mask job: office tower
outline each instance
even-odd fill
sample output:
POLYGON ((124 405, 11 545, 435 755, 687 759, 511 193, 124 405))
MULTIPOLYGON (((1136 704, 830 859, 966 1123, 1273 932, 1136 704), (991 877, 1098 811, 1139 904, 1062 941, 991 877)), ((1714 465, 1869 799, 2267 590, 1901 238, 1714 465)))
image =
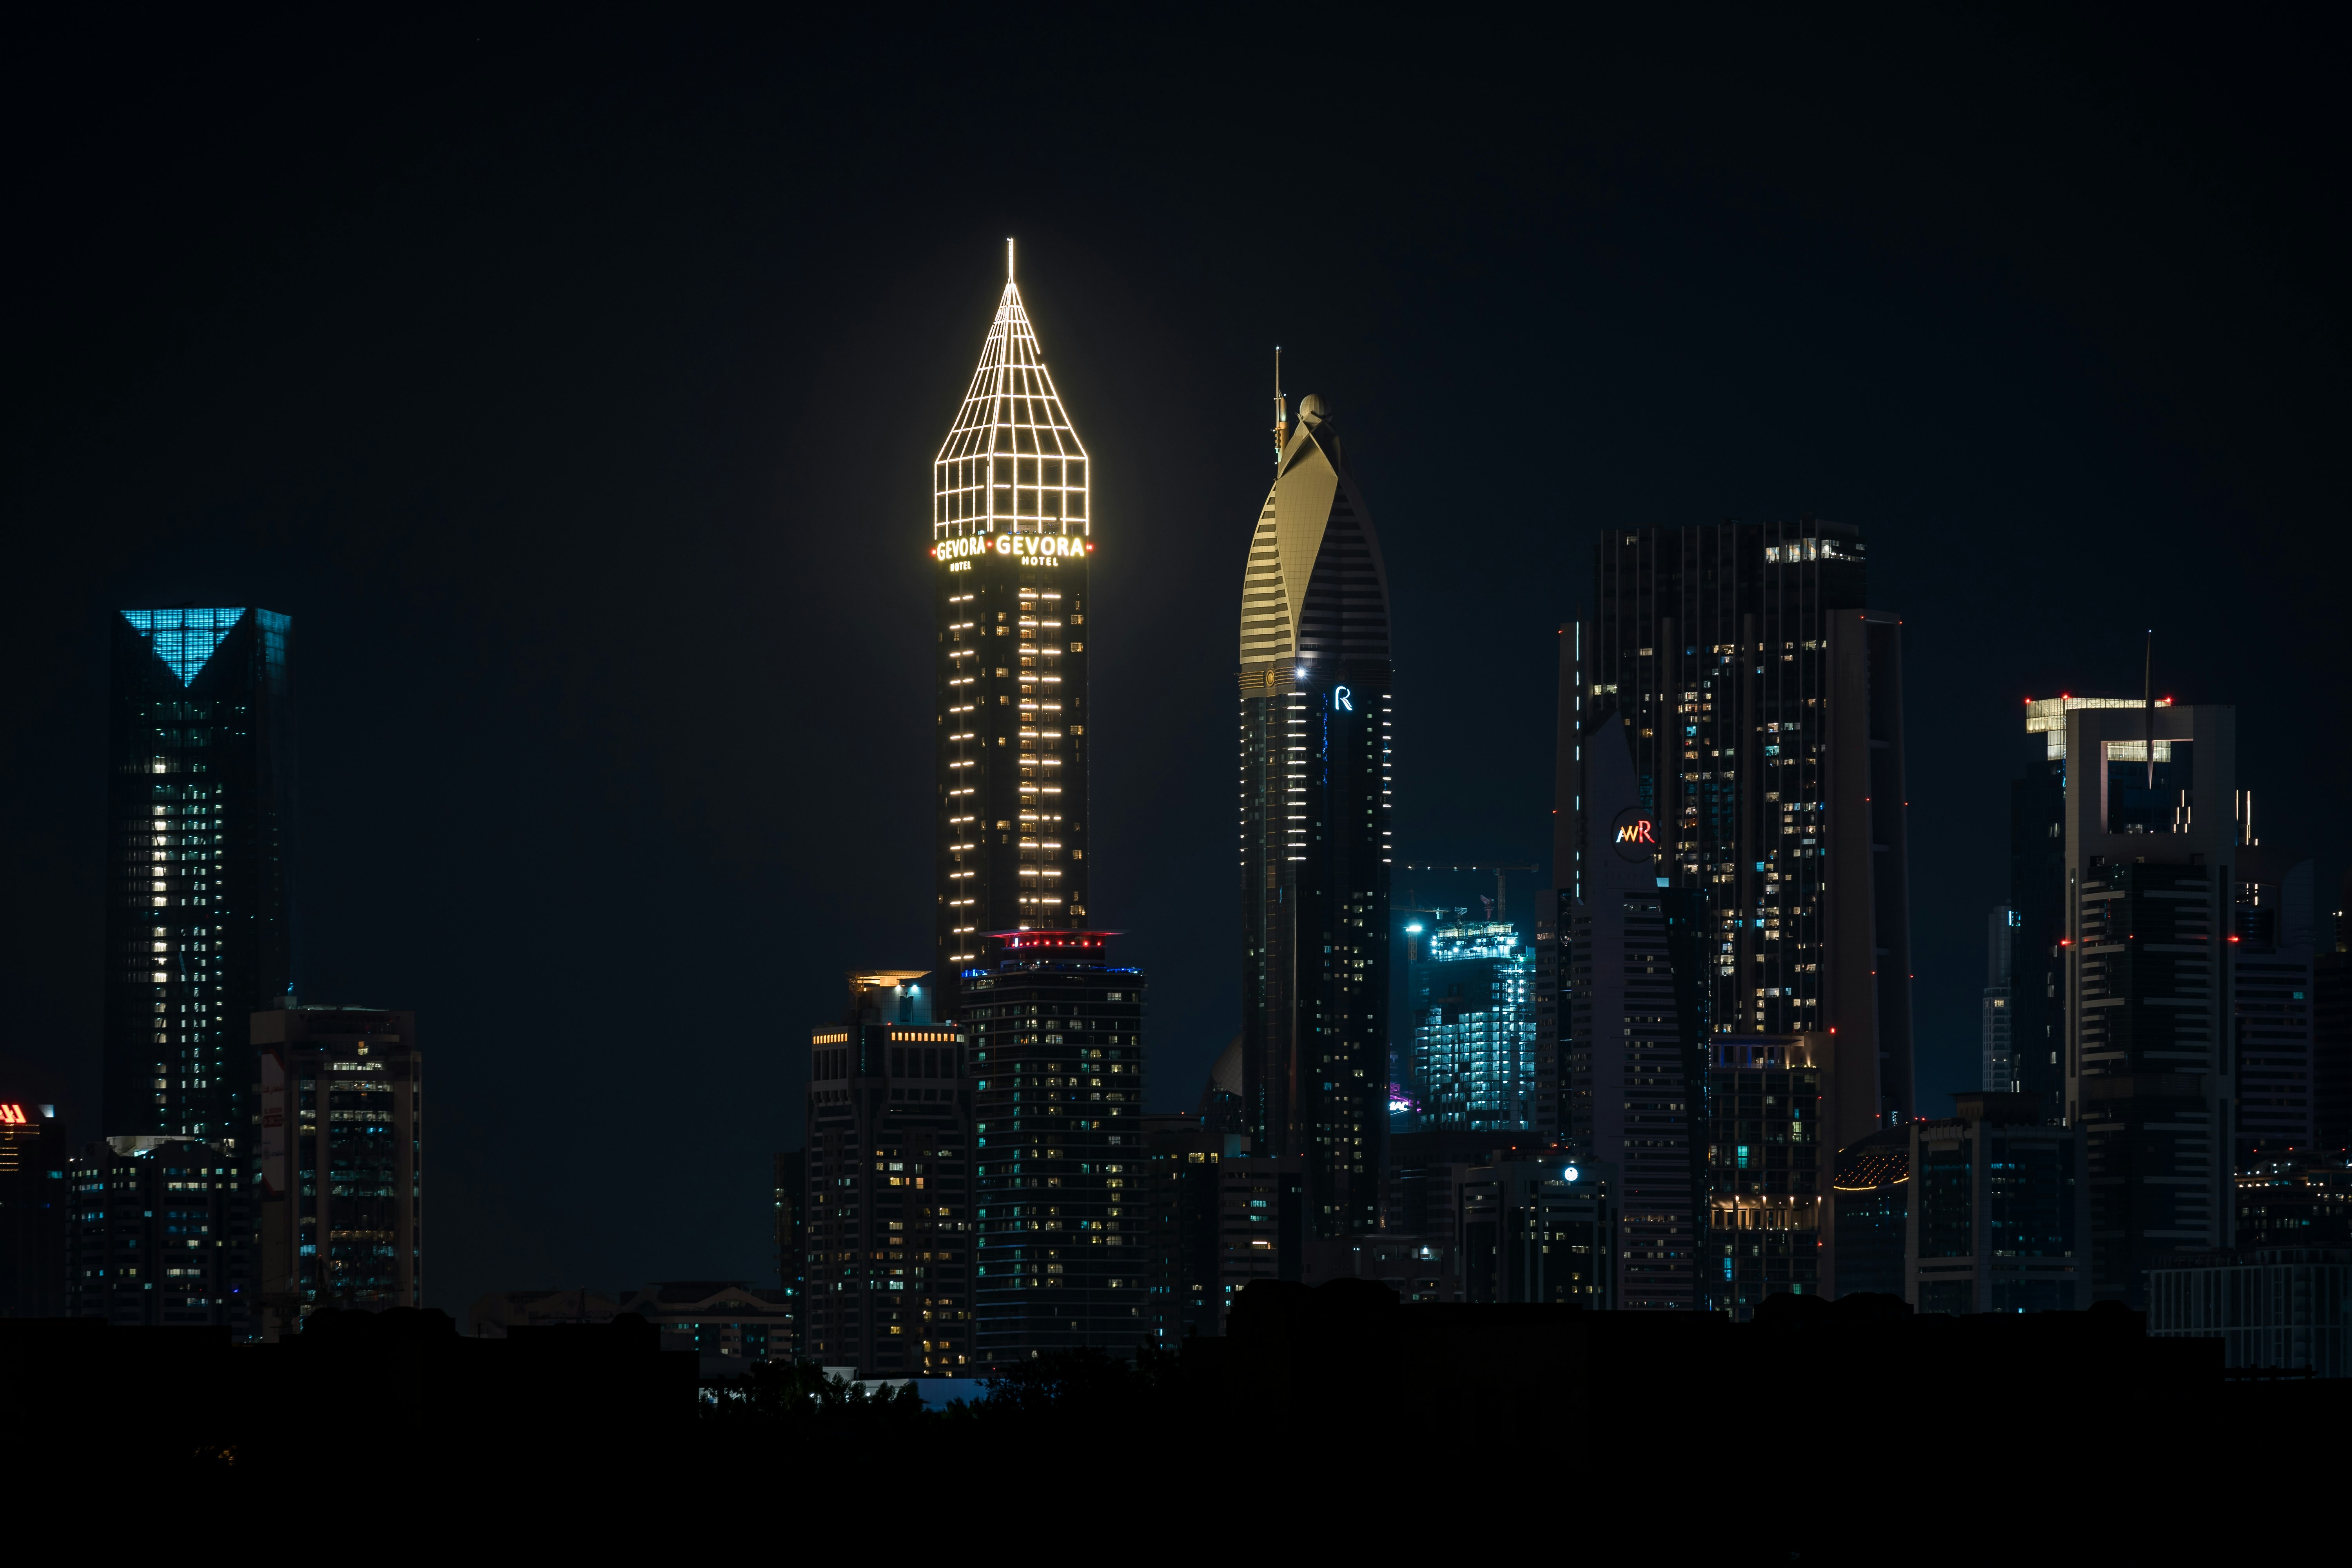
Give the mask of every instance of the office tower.
POLYGON ((1956 1118, 1909 1123, 1909 1199, 1904 1272, 1906 1297, 1918 1311, 1960 1314, 2084 1310, 2091 1304, 2090 1196, 2082 1132, 2042 1122, 2038 1096, 1983 1090, 1955 1095, 1956 1118))
POLYGON ((1981 1087, 1990 1091, 2009 1092, 2013 1091, 2011 1016, 2014 935, 2018 922, 2017 912, 2005 905, 1993 910, 1988 919, 1988 968, 1980 1015, 1981 1087))
POLYGON ((1559 887, 1573 899, 1597 855, 1647 821, 1649 859, 1668 887, 1696 892, 1706 908, 1708 1029, 1717 1036, 1815 1035, 1833 1149, 1912 1114, 1913 1091, 1900 621, 1867 608, 1864 547, 1853 528, 1807 519, 1795 522, 1628 530, 1606 534, 1596 550, 1597 606, 1566 638, 1569 742, 1556 805, 1562 822, 1577 819, 1559 887), (1601 816, 1589 778, 1596 755, 1616 753, 1591 742, 1610 718, 1621 721, 1631 752, 1633 800, 1601 816))
POLYGON ((2347 920, 2352 910, 2352 869, 2347 869, 2330 926, 2319 933, 2314 972, 2313 1058, 2314 1142, 2316 1148, 2343 1153, 2352 1142, 2352 923, 2347 920))
POLYGON ((2237 836, 2233 710, 2210 706, 2096 706, 2063 700, 2029 705, 2028 717, 2063 723, 2048 731, 2066 766, 2062 836, 2065 852, 2061 937, 2065 1123, 2084 1131, 2090 1185, 2094 1290, 2097 1298, 2145 1306, 2147 1270, 2231 1244, 2231 1136, 2235 1097, 2231 1047, 2237 836))
POLYGON ((804 1284, 805 1221, 807 1191, 807 1163, 804 1150, 779 1152, 774 1158, 774 1240, 779 1277, 779 1290, 785 1312, 776 1360, 798 1360, 804 1284))
POLYGON ((69 1165, 70 1202, 67 1230, 66 1314, 76 1318, 99 1318, 119 1326, 215 1326, 233 1323, 231 1262, 234 1248, 227 1221, 242 1169, 216 1144, 170 1135, 119 1135, 86 1146, 69 1165))
MULTIPOLYGON (((1088 459, 1053 384, 1013 275, 1009 240, 1006 282, 971 386, 934 463, 933 546, 938 639, 936 966, 947 986, 962 965, 981 960, 982 932, 1034 927, 1084 927, 1087 921, 1087 623, 1092 521, 1088 459)), ((938 1016, 953 1017, 951 999, 938 1016)))
POLYGON ((51 1318, 64 1315, 67 1225, 69 1208, 69 1151, 55 1090, 37 1075, 0 1064, 0 1318, 51 1318))
POLYGON ((1692 1310, 1703 1297, 1699 1254, 1707 1205, 1704 1129, 1717 927, 1703 894, 1658 873, 1656 816, 1643 806, 1625 725, 1613 712, 1579 743, 1576 795, 1589 834, 1570 858, 1581 868, 1581 896, 1562 896, 1559 910, 1561 1130, 1570 1158, 1615 1170, 1621 1237, 1615 1299, 1627 1310, 1692 1310))
POLYGON ((1255 1150, 1264 1158, 1305 1160, 1312 1234, 1330 1237, 1378 1228, 1388 1083, 1391 669, 1385 579, 1378 542, 1336 422, 1311 395, 1290 423, 1276 395, 1277 468, 1247 553, 1240 623, 1240 886, 1244 928, 1243 1025, 1245 1109, 1255 1150))
POLYGON ((1150 1342, 1162 1350, 1174 1351, 1189 1334, 1217 1334, 1221 1320, 1218 1262, 1219 1176, 1223 1159, 1244 1153, 1246 1139, 1210 1128, 1202 1116, 1177 1114, 1141 1117, 1144 1142, 1143 1214, 1153 1268, 1150 1288, 1150 1342))
POLYGON ((236 1158, 251 1141, 249 1014, 283 1004, 292 976, 288 878, 294 795, 289 617, 256 608, 123 610, 111 624, 102 1131, 107 1133, 192 1136, 215 1142, 236 1158))
POLYGON ((974 1098, 976 1276, 972 1289, 974 1366, 999 1370, 1054 1351, 1092 1347, 1127 1355, 1148 1338, 1152 1254, 1141 1108, 1145 978, 1139 970, 1108 963, 1107 931, 1039 929, 992 933, 988 963, 967 966, 961 978, 961 1018, 971 1045, 974 1098))
POLYGON ((1705 1104, 1709 1119, 1706 1150, 1709 1206, 1699 1274, 1701 1306, 1747 1321, 1764 1297, 1780 1293, 1837 1295, 1835 1233, 1823 1225, 1823 1148, 1832 1091, 1826 1060, 1832 1047, 1825 1035, 1713 1037, 1705 1104))
POLYGON ((1905 1294, 1905 1265, 1910 1187, 1909 1131, 1906 1126, 1880 1130, 1837 1152, 1832 1184, 1832 1226, 1836 1263, 1836 1292, 1840 1297, 1865 1293, 1900 1297, 1905 1294))
POLYGON ((1423 1127, 1509 1131, 1528 1131, 1534 1124, 1537 1096, 1532 950, 1517 927, 1507 921, 1455 921, 1433 924, 1408 963, 1407 985, 1412 1029, 1411 1092, 1423 1127))
POLYGON ((2235 1246, 2242 1251, 2267 1247, 2352 1248, 2352 1163, 2340 1150, 2304 1151, 2265 1150, 2248 1166, 2242 1166, 2235 1178, 2235 1246))
POLYGON ((422 1060, 413 1012, 343 1006, 295 1006, 259 1011, 249 1016, 251 1046, 258 1052, 257 1180, 255 1185, 259 1297, 265 1337, 295 1331, 301 1319, 319 1307, 376 1310, 423 1307, 423 1147, 422 1060))
POLYGON ((801 1359, 856 1367, 869 1376, 949 1375, 971 1365, 971 1084, 961 1030, 930 1021, 924 992, 909 995, 908 972, 853 972, 844 1022, 814 1028, 806 1107, 806 1205, 801 1359), (903 1024, 892 1018, 901 1004, 912 1017, 903 1024))
POLYGON ((2261 1156, 2309 1152, 2316 1146, 2316 1120, 2315 1101, 2315 863, 2263 848, 2252 833, 2251 792, 2241 792, 2241 842, 2237 851, 2231 935, 2235 938, 2235 984, 2231 989, 2238 1099, 2234 1169, 2247 1171, 2261 1156))
POLYGON ((1219 1194, 1218 1247, 1219 1332, 1223 1332, 1236 1298, 1252 1283, 1259 1279, 1304 1282, 1312 1229, 1309 1212, 1311 1181, 1307 1160, 1297 1156, 1273 1157, 1244 1155, 1222 1159, 1218 1171, 1219 1194))
POLYGON ((1554 1303, 1604 1309, 1617 1306, 1615 1255, 1622 1249, 1609 1172, 1599 1166, 1520 1159, 1457 1167, 1452 1182, 1461 1299, 1476 1303, 1554 1303))
POLYGON ((1536 921, 1532 943, 1534 1014, 1535 1104, 1531 1131, 1554 1142, 1561 1137, 1564 1123, 1561 1119, 1563 1083, 1559 1056, 1561 983, 1560 956, 1562 944, 1557 896, 1538 900, 1542 909, 1536 921))

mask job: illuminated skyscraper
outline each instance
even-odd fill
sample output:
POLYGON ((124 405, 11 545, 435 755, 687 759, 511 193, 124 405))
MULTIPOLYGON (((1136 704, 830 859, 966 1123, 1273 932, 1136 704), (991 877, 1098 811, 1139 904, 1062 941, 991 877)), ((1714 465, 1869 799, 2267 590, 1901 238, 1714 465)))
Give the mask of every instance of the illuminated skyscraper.
POLYGON ((303 1006, 257 1011, 249 1019, 262 1113, 254 1149, 258 1176, 253 1186, 259 1257, 257 1294, 266 1335, 291 1332, 309 1313, 320 1308, 415 1308, 423 1303, 424 1132, 421 1058, 414 1012, 338 1006, 303 1006))
POLYGON ((944 1375, 967 1367, 971 1348, 969 1142, 972 1097, 961 1031, 931 1021, 919 1000, 901 1012, 889 1002, 904 972, 851 975, 851 1005, 841 1023, 814 1028, 806 1108, 805 1213, 798 1333, 801 1356, 827 1364, 849 1364, 876 1376, 944 1375))
POLYGON ((935 460, 933 534, 938 629, 936 965, 944 977, 983 955, 980 933, 1045 926, 1076 930, 1087 925, 1086 647, 1091 515, 1088 459, 1055 390, 1012 274, 1013 249, 1007 241, 1007 280, 966 398, 935 460))
POLYGON ((971 1292, 972 1366, 998 1372, 1045 1353, 1090 1346, 1125 1354, 1151 1337, 1155 1258, 1140 1106, 1145 980, 1138 969, 1108 963, 1107 931, 992 932, 988 963, 963 971, 961 1024, 969 1043, 975 1138, 971 1188, 974 1270, 971 1292))
POLYGON ((1335 426, 1318 397, 1304 398, 1297 423, 1287 422, 1277 393, 1277 476, 1261 511, 1246 563, 1240 627, 1240 865, 1244 937, 1243 1057, 1245 1111, 1256 1150, 1266 1157, 1304 1159, 1308 1223, 1315 1237, 1333 1237, 1377 1228, 1388 1080, 1391 667, 1385 574, 1378 542, 1335 426))
POLYGON ((1458 921, 1432 927, 1422 955, 1407 963, 1412 1037, 1412 1091, 1425 1126, 1441 1129, 1520 1131, 1531 1131, 1535 1119, 1535 1017, 1532 992, 1534 958, 1518 928, 1507 921, 1458 921))
POLYGON ((1697 891, 1708 910, 1703 990, 1712 1035, 1834 1035, 1819 1048, 1836 1149, 1914 1113, 1900 620, 1867 608, 1864 546, 1855 529, 1806 518, 1791 523, 1635 529, 1607 533, 1596 551, 1597 613, 1570 629, 1570 723, 1577 739, 1556 801, 1572 863, 1556 872, 1563 898, 1577 898, 1598 854, 1639 847, 1661 887, 1697 891), (1632 763, 1631 794, 1604 820, 1593 815, 1593 738, 1615 716, 1632 763))
POLYGON ((294 791, 288 616, 252 607, 125 610, 114 619, 111 658, 102 1134, 195 1136, 238 1158, 248 1152, 254 1059, 247 1031, 252 1012, 283 1005, 290 982, 289 903, 287 876, 294 791))

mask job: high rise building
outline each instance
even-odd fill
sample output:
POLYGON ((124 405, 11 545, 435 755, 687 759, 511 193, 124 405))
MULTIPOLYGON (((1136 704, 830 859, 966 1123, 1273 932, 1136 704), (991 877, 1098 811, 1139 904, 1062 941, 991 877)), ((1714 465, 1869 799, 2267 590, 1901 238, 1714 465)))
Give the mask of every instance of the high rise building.
POLYGON ((2089 1195, 2081 1131, 2042 1122, 2038 1096, 2002 1091, 1956 1094, 1957 1117, 1908 1123, 1908 1204, 1903 1293, 1918 1311, 1961 1314, 2083 1310, 2090 1305, 2089 1195))
MULTIPOLYGON (((983 957, 982 932, 1035 927, 1082 928, 1088 922, 1087 657, 1091 521, 1089 460, 1057 394, 1013 276, 1009 240, 1006 282, 969 390, 934 462, 933 555, 938 638, 936 969, 948 986, 960 968, 983 957)), ((953 1017, 951 997, 937 1016, 953 1017)))
POLYGON ((784 1304, 785 1321, 778 1345, 772 1347, 778 1360, 798 1360, 804 1291, 804 1258, 806 1244, 807 1162, 804 1149, 777 1153, 774 1157, 774 1239, 779 1276, 779 1290, 784 1304))
POLYGON ((109 763, 102 1132, 204 1138, 236 1159, 248 1152, 252 1110, 248 1018, 256 1009, 282 1005, 292 981, 288 871, 294 803, 289 618, 256 607, 122 610, 112 623, 109 763))
POLYGON ((1708 1225, 1701 1244, 1700 1305, 1747 1321, 1765 1297, 1780 1293, 1837 1295, 1835 1237, 1822 1201, 1834 1167, 1823 1131, 1833 1098, 1825 1060, 1833 1048, 1825 1034, 1782 1037, 1714 1036, 1704 1105, 1707 1114, 1708 1225))
POLYGON ((975 1278, 972 1289, 974 1366, 1000 1370, 1052 1351, 1093 1347, 1124 1354, 1150 1339, 1152 1289, 1157 1274, 1150 1206, 1151 1180, 1141 1111, 1145 979, 1139 971, 1108 963, 1107 931, 1034 929, 991 933, 991 963, 966 966, 960 980, 961 1016, 971 1045, 974 1096, 975 1278))
POLYGON ((1223 1159, 1219 1164, 1218 1274, 1220 1333, 1239 1295, 1255 1280, 1305 1281, 1310 1239, 1308 1173, 1302 1158, 1240 1155, 1223 1159))
POLYGON ((1491 1163, 1456 1167, 1451 1184, 1457 1207, 1454 1218, 1463 1300, 1473 1302, 1560 1303, 1603 1310, 1620 1305, 1615 1285, 1619 1236, 1610 1173, 1601 1168, 1557 1161, 1497 1160, 1491 1163))
POLYGON ((1536 1118, 1534 955, 1521 931, 1508 921, 1450 921, 1431 926, 1407 965, 1412 1034, 1411 1093, 1423 1128, 1517 1131, 1532 1130, 1536 1118))
POLYGON ((1217 1334, 1222 1321, 1218 1234, 1222 1160, 1244 1153, 1246 1139, 1213 1129, 1202 1114, 1143 1116, 1145 1166, 1143 1215, 1154 1267, 1150 1286, 1150 1342, 1163 1351, 1175 1351, 1189 1334, 1217 1334))
POLYGON ((51 1318, 64 1315, 65 1253, 70 1189, 68 1175, 70 1157, 56 1091, 39 1076, 0 1063, 0 1318, 51 1318))
MULTIPOLYGON (((2065 695, 2058 699, 2025 700, 2026 731, 2032 750, 2023 774, 2011 784, 2011 907, 2017 922, 2011 943, 2011 1062, 2013 1090, 2039 1096, 2045 1122, 2064 1121, 2064 1047, 2069 1028, 2067 973, 2071 950, 2067 943, 2066 714, 2080 710, 2143 710, 2146 700, 2065 695)), ((2154 700, 2158 709, 2170 705, 2169 698, 2154 700)))
POLYGON ((1832 1182, 1833 1225, 1838 1295, 1844 1296, 1867 1293, 1903 1297, 1910 1178, 1908 1126, 1880 1130, 1837 1152, 1832 1182))
POLYGON ((2317 925, 2314 900, 2316 864, 2263 848, 2252 832, 2251 792, 2242 792, 2231 935, 2235 938, 2235 984, 2231 990, 2238 1094, 2235 1169, 2246 1172, 2262 1153, 2308 1152, 2316 1145, 2315 1004, 2317 925))
POLYGON ((2005 905, 1991 911, 1988 919, 1987 979, 1980 1009, 1981 1088, 1989 1091, 2011 1092, 2013 1089, 2011 1016, 2014 938, 2018 923, 2017 912, 2005 905))
POLYGON ((1260 513, 1246 561, 1240 622, 1240 886, 1244 928, 1243 1029, 1245 1116, 1259 1157, 1304 1161, 1308 1226, 1316 1237, 1376 1230, 1388 1103, 1390 839, 1391 692, 1387 595, 1380 546, 1335 421, 1311 395, 1290 423, 1276 394, 1277 474, 1260 513))
POLYGON ((217 1144, 173 1135, 118 1135, 87 1145, 69 1166, 70 1207, 67 1226, 66 1314, 76 1318, 99 1318, 119 1326, 217 1326, 237 1322, 236 1243, 229 1223, 242 1170, 217 1144))
POLYGON ((254 1188, 258 1241, 258 1298, 266 1337, 293 1331, 302 1318, 319 1308, 386 1309, 423 1307, 424 1182, 422 1063, 413 1012, 339 1006, 296 1006, 258 1011, 249 1016, 251 1047, 258 1052, 257 1180, 254 1188))
POLYGON ((1832 1149, 1912 1115, 1913 1090, 1900 620, 1867 608, 1864 548, 1854 528, 1807 519, 1796 522, 1624 530, 1606 534, 1597 548, 1595 611, 1570 630, 1564 715, 1573 734, 1559 791, 1557 843, 1570 858, 1555 874, 1564 895, 1578 898, 1598 846, 1644 849, 1664 886, 1697 892, 1706 908, 1708 1030, 1717 1036, 1816 1035, 1832 1149), (1615 717, 1631 753, 1633 799, 1603 820, 1592 809, 1593 737, 1615 717))
POLYGON ((2238 846, 2232 709, 2063 700, 2028 705, 2029 720, 2063 725, 2046 731, 2064 769, 2060 994, 2065 1122, 2084 1132, 2090 1194, 2095 1295, 2145 1307, 2147 1270, 2232 1245, 2231 1134, 2236 1099, 2232 1041, 2238 846))
POLYGON ((814 1028, 806 1113, 806 1209, 799 1353, 807 1362, 856 1366, 870 1376, 953 1375, 971 1365, 971 1085, 961 1030, 930 1021, 927 993, 908 972, 863 972, 852 974, 844 1022, 814 1028))
POLYGON ((1561 896, 1559 915, 1561 1131, 1570 1158, 1616 1171, 1620 1255, 1613 1299, 1627 1310, 1687 1310, 1704 1299, 1699 1258, 1708 1207, 1705 1130, 1715 969, 1717 923, 1701 891, 1658 874, 1656 815, 1642 807, 1625 723, 1613 712, 1579 743, 1572 810, 1580 805, 1590 836, 1569 858, 1580 868, 1581 894, 1561 896))
POLYGON ((2313 1028, 2314 1142, 2318 1148, 2343 1153, 2352 1145, 2352 869, 2347 870, 2331 921, 2315 935, 2313 1028))

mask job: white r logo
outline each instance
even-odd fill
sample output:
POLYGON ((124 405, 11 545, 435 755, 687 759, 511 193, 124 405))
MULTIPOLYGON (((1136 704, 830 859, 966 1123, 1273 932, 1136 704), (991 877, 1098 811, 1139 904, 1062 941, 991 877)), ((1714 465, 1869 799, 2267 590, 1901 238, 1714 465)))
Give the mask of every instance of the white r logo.
POLYGON ((1334 710, 1353 712, 1350 689, 1343 686, 1333 689, 1334 710))

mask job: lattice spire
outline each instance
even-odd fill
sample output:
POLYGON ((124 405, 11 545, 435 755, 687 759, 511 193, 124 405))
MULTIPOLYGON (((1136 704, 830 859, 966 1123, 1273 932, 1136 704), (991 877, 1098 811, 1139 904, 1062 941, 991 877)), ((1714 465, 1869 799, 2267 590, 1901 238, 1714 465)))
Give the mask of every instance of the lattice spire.
POLYGON ((1006 532, 1087 535, 1090 518, 1087 457, 1054 384, 1013 275, 1013 252, 1007 239, 1007 281, 967 395, 935 461, 934 539, 1006 532))

